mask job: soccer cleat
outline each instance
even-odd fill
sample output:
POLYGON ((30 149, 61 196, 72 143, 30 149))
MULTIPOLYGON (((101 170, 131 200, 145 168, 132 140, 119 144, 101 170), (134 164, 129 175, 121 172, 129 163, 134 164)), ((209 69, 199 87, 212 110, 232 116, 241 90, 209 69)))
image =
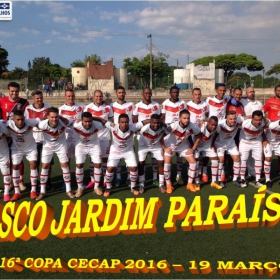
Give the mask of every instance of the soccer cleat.
POLYGON ((172 185, 171 184, 167 184, 166 187, 166 193, 171 194, 172 194, 174 189, 172 185))
POLYGON ((75 195, 70 191, 65 193, 67 194, 66 195, 70 198, 75 198, 75 195))
POLYGON ((137 195, 135 196, 139 195, 139 191, 134 188, 131 188, 131 192, 135 195, 137 195))
POLYGON ((220 181, 217 183, 223 188, 225 188, 225 186, 224 182, 220 181))
POLYGON ((181 185, 185 183, 183 181, 181 175, 177 174, 176 179, 177 183, 181 185))
POLYGON ((247 183, 243 178, 240 183, 240 187, 243 188, 245 188, 249 185, 247 183))
POLYGON ((160 187, 159 185, 159 189, 161 193, 166 193, 166 189, 165 185, 161 185, 160 187))
POLYGON ((144 193, 144 183, 140 183, 139 188, 139 193, 142 194, 144 193))
POLYGON ((259 188, 263 186, 263 184, 259 181, 261 180, 259 180, 255 182, 255 187, 259 188))
POLYGON ((198 183, 195 184, 195 189, 198 191, 200 191, 201 187, 200 189, 200 184, 198 183))
POLYGON ((224 187, 218 183, 220 182, 211 182, 210 186, 217 189, 221 189, 224 187))
POLYGON ((272 188, 272 182, 271 181, 267 181, 266 184, 267 188, 272 188))
POLYGON ((154 181, 153 179, 153 185, 157 187, 159 187, 159 182, 156 178, 154 181))
POLYGON ((109 197, 111 193, 112 192, 108 189, 106 189, 103 194, 104 197, 109 197))
POLYGON ((22 197, 21 194, 17 193, 15 193, 10 200, 11 201, 16 201, 20 199, 22 197))
POLYGON ((78 188, 75 194, 75 197, 78 198, 82 196, 83 194, 83 189, 82 188, 78 188))
POLYGON ((37 196, 36 201, 42 200, 46 195, 45 193, 41 193, 37 196))
POLYGON ((37 194, 36 191, 31 191, 30 194, 30 198, 32 199, 36 199, 37 198, 37 194))
POLYGON ((236 180, 234 182, 233 180, 233 184, 237 187, 240 187, 240 183, 236 180))
POLYGON ((192 192, 197 192, 195 185, 196 184, 190 183, 189 182, 186 186, 186 189, 192 192))
POLYGON ((207 183, 209 179, 208 180, 208 175, 204 173, 202 175, 202 181, 206 183, 207 183))
POLYGON ((115 187, 119 187, 121 183, 121 179, 117 178, 116 177, 115 186, 115 187))
POLYGON ((101 188, 97 187, 98 188, 94 188, 93 192, 97 195, 101 196, 102 194, 103 196, 103 190, 102 192, 101 188))
POLYGON ((94 181, 90 181, 86 187, 86 189, 90 189, 94 188, 95 182, 94 181))
POLYGON ((26 186, 24 186, 22 182, 20 183, 19 184, 20 191, 25 191, 26 190, 26 186))
POLYGON ((10 196, 7 194, 3 196, 3 201, 5 202, 9 202, 10 200, 10 196))

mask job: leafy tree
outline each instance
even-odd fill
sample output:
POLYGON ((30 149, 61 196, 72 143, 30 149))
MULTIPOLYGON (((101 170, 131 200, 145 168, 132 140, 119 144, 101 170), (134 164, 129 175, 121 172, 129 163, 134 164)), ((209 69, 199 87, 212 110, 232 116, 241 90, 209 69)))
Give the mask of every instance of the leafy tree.
POLYGON ((269 75, 276 74, 276 75, 280 73, 280 63, 273 65, 270 70, 269 70, 264 74, 269 75))
POLYGON ((26 71, 23 69, 19 67, 15 67, 15 69, 9 72, 7 78, 10 79, 19 79, 26 78, 27 76, 27 71, 26 71))
POLYGON ((0 44, 0 76, 3 72, 7 71, 7 67, 9 64, 9 62, 7 58, 8 57, 8 53, 3 47, 2 49, 0 44))
POLYGON ((76 60, 74 61, 70 64, 71 68, 76 67, 86 67, 86 65, 84 61, 80 60, 76 60))
POLYGON ((227 54, 215 56, 209 56, 194 60, 193 63, 196 65, 207 65, 211 62, 215 62, 215 68, 218 69, 224 69, 224 75, 227 80, 234 72, 234 71, 238 70, 245 69, 249 71, 259 71, 263 69, 264 69, 263 63, 261 61, 257 60, 257 57, 255 56, 244 53, 242 53, 237 55, 235 54, 227 54))
MULTIPOLYGON (((140 58, 140 59, 135 57, 131 58, 125 58, 124 61, 123 67, 127 68, 129 83, 137 84, 141 83, 142 87, 149 86, 150 76, 150 53, 144 57, 140 58)), ((162 83, 164 80, 164 84, 167 85, 167 80, 168 75, 170 78, 170 82, 173 81, 173 72, 172 68, 168 65, 167 60, 169 56, 159 52, 157 55, 153 55, 152 60, 152 76, 153 80, 157 79, 157 86, 163 86, 162 83)))
POLYGON ((92 54, 89 56, 85 56, 84 61, 85 65, 87 65, 87 63, 89 60, 93 62, 93 64, 102 64, 102 60, 100 56, 96 54, 92 54))

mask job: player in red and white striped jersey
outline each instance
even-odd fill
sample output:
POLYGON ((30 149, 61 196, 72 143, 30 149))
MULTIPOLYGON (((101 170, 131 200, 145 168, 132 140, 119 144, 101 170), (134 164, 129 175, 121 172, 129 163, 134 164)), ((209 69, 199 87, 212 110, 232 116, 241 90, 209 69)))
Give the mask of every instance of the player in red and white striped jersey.
POLYGON ((118 125, 107 122, 106 127, 110 129, 112 133, 112 144, 110 148, 110 152, 108 160, 106 175, 106 189, 103 196, 108 197, 110 194, 110 190, 112 187, 112 182, 115 168, 117 167, 120 160, 123 158, 130 172, 130 182, 131 180, 130 188, 134 195, 138 195, 139 191, 135 189, 138 173, 136 158, 134 150, 134 133, 142 128, 144 124, 146 124, 151 120, 145 120, 141 122, 134 124, 129 124, 129 118, 127 114, 121 114, 119 117, 119 121, 118 125))
POLYGON ((43 147, 42 154, 42 166, 40 180, 41 188, 40 193, 36 200, 40 200, 44 198, 46 194, 46 185, 48 177, 50 164, 54 153, 56 153, 58 157, 63 173, 63 177, 66 188, 66 195, 71 198, 74 198, 75 196, 71 191, 71 176, 69 168, 69 159, 68 154, 67 143, 65 133, 67 127, 72 125, 74 121, 70 119, 69 120, 59 115, 59 111, 57 108, 51 107, 48 112, 47 119, 40 122, 38 128, 42 130, 44 137, 43 147))
POLYGON ((252 151, 252 156, 255 160, 255 167, 256 181, 255 183, 256 187, 262 186, 260 179, 262 167, 262 147, 264 144, 264 148, 268 144, 264 133, 264 129, 266 125, 263 115, 262 111, 257 110, 252 113, 252 119, 248 119, 243 121, 241 130, 240 135, 240 141, 239 148, 241 156, 241 167, 240 171, 241 175, 241 180, 245 180, 246 163, 249 155, 249 152, 252 151))
MULTIPOLYGON (((30 119, 39 118, 42 120, 46 119, 48 111, 51 107, 49 104, 43 103, 43 95, 42 91, 38 90, 36 90, 31 93, 31 95, 34 103, 27 106, 24 113, 25 117, 25 119, 30 119)), ((37 161, 37 169, 39 173, 39 168, 41 161, 41 156, 43 144, 44 137, 42 131, 37 128, 39 127, 34 127, 33 130, 33 136, 35 140, 37 147, 38 156, 37 161)), ((47 188, 51 189, 51 184, 50 180, 51 176, 51 168, 50 166, 49 173, 49 178, 47 184, 47 188)), ((54 163, 52 159, 52 166, 53 164, 54 163)))
POLYGON ((225 95, 226 91, 226 87, 223 85, 219 85, 216 90, 216 95, 212 97, 208 97, 206 100, 207 104, 208 102, 209 110, 209 117, 213 116, 217 116, 218 119, 221 120, 225 118, 226 116, 226 110, 227 104, 229 101, 231 96, 225 95))
POLYGON ((164 180, 163 163, 164 165, 163 151, 160 142, 161 138, 165 135, 165 127, 163 127, 161 123, 161 119, 159 114, 152 114, 150 124, 147 124, 143 127, 141 129, 139 133, 140 135, 138 138, 139 145, 138 146, 139 168, 139 177, 140 189, 144 189, 145 173, 144 174, 145 161, 148 153, 152 153, 153 159, 157 160, 158 167, 159 171, 159 184, 158 186, 161 192, 164 193, 167 191, 164 185, 164 180))
POLYGON ((98 195, 102 195, 103 193, 99 186, 100 180, 102 173, 101 165, 102 161, 102 155, 98 133, 104 131, 104 126, 98 122, 93 122, 92 116, 90 112, 83 112, 80 123, 74 122, 74 131, 77 136, 77 141, 75 149, 76 171, 76 180, 78 185, 78 189, 76 193, 76 197, 82 196, 83 192, 84 165, 87 156, 90 157, 94 167, 94 192, 98 195))
MULTIPOLYGON (((99 117, 108 121, 109 120, 113 120, 113 111, 111 106, 106 104, 103 100, 103 92, 100 90, 96 90, 93 95, 93 102, 86 106, 84 110, 84 112, 88 112, 92 114, 92 116, 97 117, 99 117)), ((109 129, 104 127, 102 130, 98 131, 98 134, 101 151, 102 155, 103 167, 103 174, 105 177, 107 166, 107 162, 109 154, 110 144, 110 131, 109 129)), ((90 170, 91 180, 87 186, 86 188, 93 188, 94 184, 93 168, 93 164, 91 161, 90 166, 90 170)))
MULTIPOLYGON (((126 96, 125 88, 122 86, 118 86, 116 90, 117 101, 112 103, 111 104, 114 116, 114 123, 118 125, 119 120, 119 116, 122 114, 127 114, 129 118, 129 123, 131 124, 133 123, 132 116, 134 108, 134 103, 125 101, 125 94, 126 96)), ((120 185, 121 181, 121 166, 120 161, 116 172, 116 181, 115 183, 116 187, 120 185)), ((129 182, 129 178, 127 182, 128 184, 129 182)))
POLYGON ((236 112, 234 111, 228 111, 225 119, 219 121, 220 131, 215 143, 219 160, 218 171, 218 177, 219 185, 224 186, 222 176, 224 172, 225 150, 230 155, 233 160, 233 183, 237 186, 246 187, 245 181, 240 184, 236 181, 239 175, 240 167, 240 158, 238 148, 235 143, 234 138, 236 136, 237 132, 240 127, 244 117, 237 117, 236 112))
MULTIPOLYGON (((179 115, 181 110, 186 109, 186 105, 185 101, 179 98, 179 88, 176 86, 171 86, 169 94, 170 94, 170 98, 165 100, 162 104, 162 119, 166 124, 170 124, 175 122, 179 120, 179 115)), ((176 180, 179 184, 183 183, 181 174, 182 168, 182 158, 177 155, 177 173, 176 180)))
MULTIPOLYGON (((142 96, 143 96, 143 100, 136 104, 133 113, 133 123, 138 123, 136 122, 144 120, 146 119, 150 119, 152 114, 159 114, 160 116, 161 112, 160 107, 158 103, 153 101, 152 98, 152 90, 148 87, 143 89, 142 96)), ((158 175, 158 163, 156 159, 152 157, 153 178, 153 182, 155 186, 159 187, 159 182, 157 177, 158 175)))
POLYGON ((196 161, 194 155, 196 149, 201 139, 201 135, 200 130, 198 126, 190 122, 190 114, 188 110, 185 109, 179 112, 179 120, 171 124, 166 130, 170 132, 164 139, 164 143, 161 143, 164 150, 164 174, 167 188, 166 192, 170 194, 173 192, 173 187, 171 183, 171 166, 172 156, 177 152, 180 157, 184 157, 189 164, 188 175, 188 183, 186 189, 194 192, 198 191, 195 184, 193 184, 196 172, 196 161), (193 145, 188 141, 188 136, 196 135, 195 141, 193 145))
MULTIPOLYGON (((59 115, 69 120, 72 120, 81 119, 81 115, 85 107, 84 104, 81 104, 75 103, 75 95, 74 90, 70 89, 66 89, 65 92, 65 99, 66 103, 58 108, 59 110, 59 115)), ((68 155, 69 159, 74 158, 75 156, 75 145, 76 143, 74 135, 73 128, 71 127, 67 127, 65 134, 68 147, 68 155)))
POLYGON ((13 171, 12 175, 15 193, 11 199, 11 201, 15 201, 21 198, 19 186, 20 178, 19 168, 24 156, 26 156, 26 158, 29 162, 30 168, 31 190, 30 195, 32 199, 36 199, 36 189, 38 177, 37 164, 37 154, 36 144, 35 140, 33 136, 33 128, 39 124, 40 120, 39 118, 33 119, 29 119, 25 120, 23 111, 17 110, 19 111, 14 111, 14 115, 13 120, 9 120, 6 125, 8 131, 8 135, 12 137, 11 155, 13 166, 13 171))

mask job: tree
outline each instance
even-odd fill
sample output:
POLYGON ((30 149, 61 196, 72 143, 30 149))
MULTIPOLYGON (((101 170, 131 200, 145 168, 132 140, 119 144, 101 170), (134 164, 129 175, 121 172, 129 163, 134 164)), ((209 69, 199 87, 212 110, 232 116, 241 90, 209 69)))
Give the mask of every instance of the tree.
POLYGON ((0 76, 3 72, 8 71, 7 68, 7 67, 9 64, 9 62, 7 58, 8 57, 8 53, 3 47, 2 49, 0 44, 0 76))
POLYGON ((32 69, 31 68, 31 63, 29 59, 28 64, 28 70, 32 69))
POLYGON ((84 61, 80 60, 76 60, 74 61, 70 64, 71 68, 78 67, 86 67, 86 65, 84 61))
POLYGON ((19 67, 15 67, 15 69, 9 72, 7 78, 10 79, 22 79, 27 77, 27 71, 26 71, 23 69, 19 67))
POLYGON ((276 75, 280 73, 280 63, 273 65, 270 70, 269 70, 264 74, 269 75, 276 74, 276 75))
MULTIPOLYGON (((124 61, 123 67, 127 68, 129 83, 133 80, 135 84, 141 82, 142 87, 149 86, 150 76, 150 54, 146 55, 146 56, 139 59, 135 57, 131 58, 125 58, 124 61)), ((168 55, 161 53, 156 54, 158 55, 153 55, 152 58, 153 63, 152 64, 152 76, 153 80, 156 79, 159 81, 156 85, 160 86, 160 82, 164 79, 166 84, 167 77, 170 77, 170 82, 174 80, 171 77, 173 77, 173 71, 171 67, 167 64, 168 55)))
POLYGON ((227 80, 228 80, 230 76, 235 72, 233 71, 244 69, 242 70, 255 71, 259 71, 263 69, 264 69, 263 63, 261 61, 257 60, 257 57, 249 54, 243 53, 237 55, 235 54, 229 54, 219 55, 215 57, 213 56, 209 56, 194 60, 193 63, 196 65, 207 65, 211 62, 215 62, 215 68, 218 69, 224 69, 224 75, 227 80))
POLYGON ((87 63, 89 60, 93 62, 93 64, 100 64, 98 65, 102 64, 102 60, 100 56, 96 54, 92 54, 89 56, 86 55, 84 59, 84 62, 87 67, 87 63))

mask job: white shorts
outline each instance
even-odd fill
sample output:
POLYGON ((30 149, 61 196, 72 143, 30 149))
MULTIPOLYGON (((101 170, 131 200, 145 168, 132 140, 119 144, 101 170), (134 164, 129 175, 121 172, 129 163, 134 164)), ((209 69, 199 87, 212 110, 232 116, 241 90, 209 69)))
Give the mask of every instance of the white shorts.
POLYGON ((178 147, 174 147, 168 140, 169 139, 166 139, 165 144, 165 146, 172 149, 172 155, 171 155, 168 153, 164 152, 164 156, 169 156, 173 157, 176 153, 181 157, 185 158, 186 156, 190 156, 194 154, 188 155, 186 155, 186 151, 190 148, 190 145, 188 141, 183 141, 178 147))
POLYGON ((11 153, 12 163, 16 165, 20 164, 23 159, 24 156, 26 156, 26 158, 29 162, 32 161, 37 161, 38 154, 37 149, 33 149, 35 150, 30 150, 26 152, 21 151, 11 150, 11 153))
POLYGON ((67 163, 69 160, 67 151, 67 147, 61 145, 59 148, 53 149, 52 148, 43 146, 42 155, 41 163, 50 163, 52 159, 54 153, 56 153, 58 157, 60 163, 67 163))
POLYGON ((238 148, 233 140, 232 142, 231 140, 230 144, 222 145, 216 145, 216 148, 218 157, 224 157, 225 152, 226 152, 231 155, 240 155, 238 148))
POLYGON ((150 148, 144 147, 139 146, 138 153, 139 161, 141 162, 145 161, 148 153, 150 152, 152 157, 159 161, 163 161, 164 160, 163 155, 163 151, 161 147, 159 148, 150 148))
POLYGON ((109 157, 110 147, 110 140, 103 140, 99 139, 100 142, 100 146, 102 158, 107 158, 109 157))
POLYGON ((87 147, 82 145, 76 145, 75 152, 75 156, 76 164, 84 164, 87 156, 88 156, 91 158, 91 162, 98 164, 102 163, 101 162, 101 150, 99 144, 90 146, 87 147))
POLYGON ((10 160, 9 151, 8 149, 4 151, 1 151, 0 156, 0 167, 2 174, 10 174, 10 160))
MULTIPOLYGON (((213 158, 218 156, 216 152, 215 152, 213 148, 209 147, 210 148, 201 147, 197 147, 197 151, 199 155, 200 154, 203 156, 201 157, 206 157, 213 158)), ((195 157, 197 158, 200 156, 196 157, 198 156, 195 157)))
POLYGON ((269 143, 264 149, 264 153, 265 157, 272 157, 273 155, 273 151, 276 156, 280 156, 280 143, 269 143))
POLYGON ((242 139, 239 144, 239 148, 241 159, 242 160, 244 161, 248 159, 250 151, 252 150, 252 157, 256 160, 262 161, 262 143, 261 141, 245 140, 242 139))
POLYGON ((107 164, 108 167, 117 167, 120 160, 123 159, 125 160, 126 166, 131 167, 137 167, 137 163, 135 154, 134 150, 132 150, 124 152, 117 152, 113 145, 112 147, 111 145, 110 152, 107 164))

